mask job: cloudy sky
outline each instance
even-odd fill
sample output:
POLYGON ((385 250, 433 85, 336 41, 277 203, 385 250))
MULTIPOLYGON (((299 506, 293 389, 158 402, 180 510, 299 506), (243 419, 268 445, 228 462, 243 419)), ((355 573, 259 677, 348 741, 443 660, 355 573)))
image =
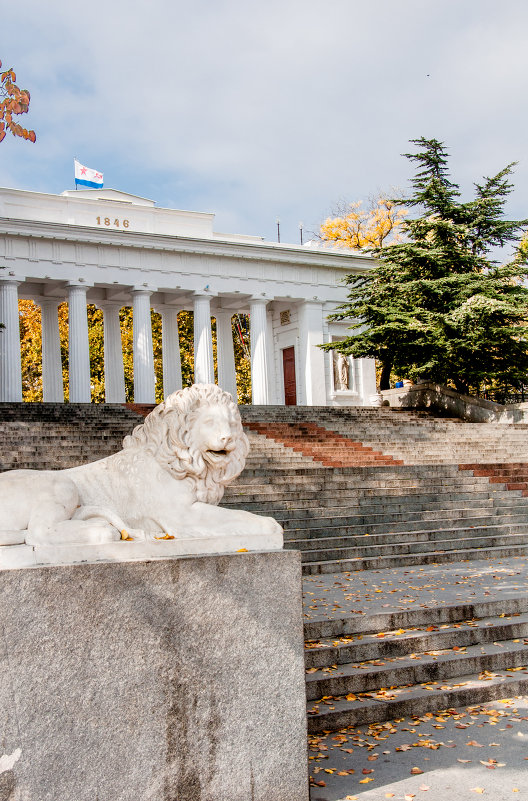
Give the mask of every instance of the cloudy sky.
POLYGON ((389 187, 405 187, 413 167, 401 154, 410 150, 409 139, 421 136, 443 140, 450 149, 452 176, 469 196, 473 181, 498 172, 507 162, 518 161, 509 214, 528 218, 528 131, 526 106, 528 71, 528 3, 524 0, 282 0, 142 0, 28 0, 1 5, 0 59, 16 69, 18 85, 31 91, 31 112, 20 121, 38 132, 36 145, 8 136, 0 146, 0 185, 56 193, 73 187, 73 159, 104 172, 106 186, 153 198, 160 206, 216 212, 216 230, 276 237, 275 218, 280 217, 282 241, 298 242, 298 222, 313 231, 339 199, 357 200, 389 187))

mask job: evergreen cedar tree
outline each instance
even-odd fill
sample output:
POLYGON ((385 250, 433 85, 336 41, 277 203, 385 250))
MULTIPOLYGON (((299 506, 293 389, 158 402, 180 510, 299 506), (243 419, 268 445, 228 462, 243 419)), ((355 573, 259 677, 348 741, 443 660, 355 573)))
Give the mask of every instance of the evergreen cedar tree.
MULTIPOLYGON (((36 142, 36 135, 34 131, 23 128, 14 118, 21 114, 27 113, 30 101, 30 94, 28 90, 22 90, 15 84, 16 76, 14 70, 11 68, 0 74, 0 142, 4 139, 8 130, 15 136, 23 138, 32 142, 36 142)), ((0 60, 0 67, 3 65, 0 60)))
POLYGON ((419 214, 402 222, 405 240, 369 250, 377 257, 377 265, 366 275, 351 274, 347 278, 349 298, 330 319, 353 319, 350 335, 342 341, 320 346, 356 357, 374 357, 381 363, 380 389, 388 389, 391 371, 414 380, 421 378, 452 385, 461 393, 476 391, 482 386, 517 387, 525 381, 528 370, 528 343, 527 338, 528 290, 522 283, 528 272, 528 245, 521 237, 528 220, 512 221, 504 219, 504 205, 512 189, 509 177, 515 164, 510 164, 493 177, 475 185, 475 199, 461 203, 459 187, 449 179, 446 150, 442 142, 421 138, 410 141, 419 148, 417 153, 405 154, 417 167, 410 196, 396 199, 395 203, 419 214), (513 255, 508 263, 500 264, 492 258, 493 250, 513 244, 513 255))

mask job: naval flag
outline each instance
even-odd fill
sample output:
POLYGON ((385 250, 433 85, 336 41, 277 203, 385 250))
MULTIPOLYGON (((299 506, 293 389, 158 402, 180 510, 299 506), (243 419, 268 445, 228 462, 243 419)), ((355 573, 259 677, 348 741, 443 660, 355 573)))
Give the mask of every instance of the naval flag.
POLYGON ((75 159, 74 161, 75 173, 75 181, 76 187, 80 185, 91 188, 97 188, 99 189, 103 187, 103 174, 93 169, 84 166, 75 159))

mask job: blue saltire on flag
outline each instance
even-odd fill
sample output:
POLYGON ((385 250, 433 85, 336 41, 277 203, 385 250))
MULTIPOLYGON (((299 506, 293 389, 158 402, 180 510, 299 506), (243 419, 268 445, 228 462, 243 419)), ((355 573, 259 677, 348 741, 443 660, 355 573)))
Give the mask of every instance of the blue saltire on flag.
POLYGON ((75 182, 76 186, 83 186, 91 188, 103 188, 103 174, 93 169, 84 166, 75 159, 74 161, 75 173, 75 182))

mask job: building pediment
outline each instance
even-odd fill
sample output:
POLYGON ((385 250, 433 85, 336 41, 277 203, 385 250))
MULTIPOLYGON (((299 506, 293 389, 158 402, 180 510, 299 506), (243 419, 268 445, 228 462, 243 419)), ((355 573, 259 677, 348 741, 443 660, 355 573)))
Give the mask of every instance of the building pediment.
POLYGON ((95 189, 67 190, 61 193, 62 196, 79 200, 84 199, 113 201, 142 206, 146 206, 155 207, 155 201, 139 196, 111 188, 104 189, 95 189))

